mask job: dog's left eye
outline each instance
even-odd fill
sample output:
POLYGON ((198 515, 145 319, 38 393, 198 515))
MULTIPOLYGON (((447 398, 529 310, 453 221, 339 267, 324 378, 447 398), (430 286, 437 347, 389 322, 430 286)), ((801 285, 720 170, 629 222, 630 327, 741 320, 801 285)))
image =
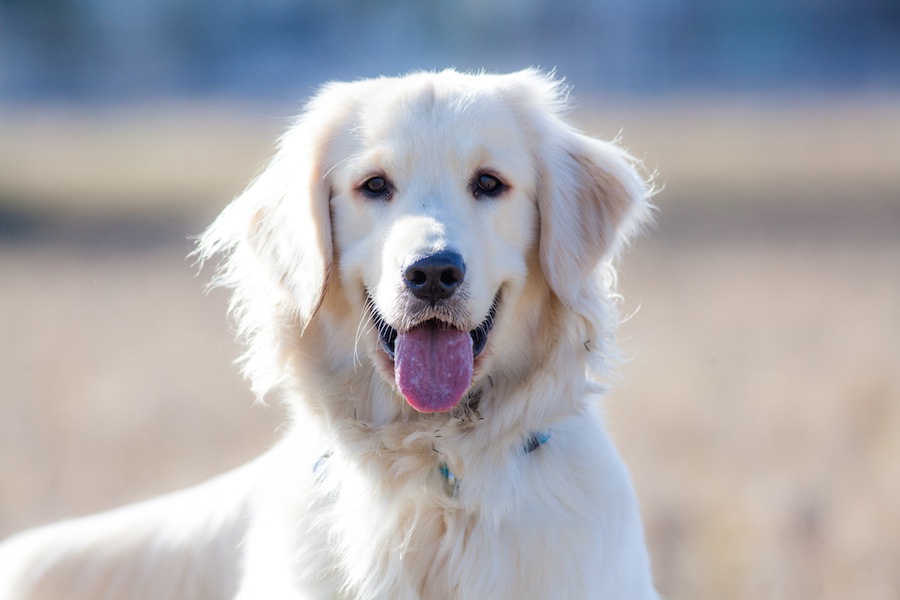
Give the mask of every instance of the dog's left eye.
POLYGON ((496 177, 489 174, 484 173, 477 176, 473 183, 473 190, 476 196, 487 196, 492 197, 497 196, 503 192, 506 188, 505 184, 496 177))
POLYGON ((390 195, 390 185, 384 176, 376 176, 365 181, 360 188, 367 196, 375 198, 385 197, 390 195))

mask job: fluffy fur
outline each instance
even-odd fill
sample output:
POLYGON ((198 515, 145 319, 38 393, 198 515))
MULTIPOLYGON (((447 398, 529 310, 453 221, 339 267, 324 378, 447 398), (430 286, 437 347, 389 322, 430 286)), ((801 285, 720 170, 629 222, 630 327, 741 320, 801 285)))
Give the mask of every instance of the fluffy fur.
POLYGON ((244 193, 228 206, 199 242, 200 257, 223 256, 218 283, 233 289, 232 312, 247 349, 242 366, 258 396, 278 394, 293 410, 286 438, 257 461, 196 488, 124 509, 27 532, 0 546, 0 597, 9 600, 40 599, 442 599, 583 598, 656 599, 634 493, 628 475, 605 432, 599 406, 600 380, 616 356, 613 257, 648 212, 648 188, 628 155, 617 146, 582 135, 564 120, 565 94, 556 80, 530 69, 508 75, 428 73, 325 85, 281 140, 276 156, 244 193), (473 382, 465 398, 450 412, 420 413, 410 407, 394 383, 392 362, 375 319, 401 332, 427 319, 439 319, 463 331, 483 327, 493 306, 496 312, 484 351, 475 358, 473 382), (418 257, 445 250, 458 252, 467 267, 461 289, 445 302, 429 305, 413 298, 402 283, 402 268, 418 257), (498 179, 504 186, 494 197, 477 188, 482 173, 498 179), (524 444, 535 431, 551 435, 548 442, 528 453, 524 444), (384 193, 369 193, 364 185, 375 176, 389 183, 384 193), (455 476, 459 485, 454 495, 439 465, 455 476))

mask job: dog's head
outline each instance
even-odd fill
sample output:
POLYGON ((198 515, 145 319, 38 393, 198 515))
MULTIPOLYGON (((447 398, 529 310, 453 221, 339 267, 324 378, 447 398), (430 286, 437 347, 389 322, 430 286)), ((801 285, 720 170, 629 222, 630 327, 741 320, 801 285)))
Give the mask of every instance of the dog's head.
POLYGON ((559 82, 532 70, 506 75, 466 75, 450 71, 327 85, 283 138, 273 162, 209 229, 200 244, 203 254, 226 251, 224 282, 234 287, 237 321, 252 340, 248 368, 260 391, 277 384, 292 345, 314 336, 320 359, 333 366, 373 365, 387 385, 421 413, 451 410, 474 384, 501 365, 526 370, 540 353, 532 351, 547 304, 577 310, 597 288, 589 283, 597 266, 612 257, 646 210, 647 189, 628 156, 616 146, 581 135, 559 116, 564 104, 559 82), (328 321, 327 331, 312 327, 319 321, 328 321))

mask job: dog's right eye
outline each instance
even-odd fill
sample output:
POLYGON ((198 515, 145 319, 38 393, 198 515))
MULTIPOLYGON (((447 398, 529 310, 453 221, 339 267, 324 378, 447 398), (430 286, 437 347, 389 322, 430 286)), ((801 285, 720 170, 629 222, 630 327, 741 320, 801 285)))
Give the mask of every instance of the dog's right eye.
POLYGON ((365 181, 360 188, 365 194, 373 198, 383 198, 389 195, 390 191, 390 186, 388 182, 384 177, 376 176, 365 181))
POLYGON ((477 198, 485 196, 490 197, 496 197, 501 195, 508 188, 503 182, 495 176, 487 173, 482 173, 475 178, 471 185, 472 192, 477 198))

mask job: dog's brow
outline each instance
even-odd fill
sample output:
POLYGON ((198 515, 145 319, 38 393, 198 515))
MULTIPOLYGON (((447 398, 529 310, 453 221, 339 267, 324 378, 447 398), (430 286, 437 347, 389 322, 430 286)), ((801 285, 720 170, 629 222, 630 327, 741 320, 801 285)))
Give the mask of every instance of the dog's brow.
POLYGON ((336 163, 325 172, 322 177, 323 180, 330 176, 332 172, 340 166, 349 161, 352 158, 348 156, 341 160, 336 163))

